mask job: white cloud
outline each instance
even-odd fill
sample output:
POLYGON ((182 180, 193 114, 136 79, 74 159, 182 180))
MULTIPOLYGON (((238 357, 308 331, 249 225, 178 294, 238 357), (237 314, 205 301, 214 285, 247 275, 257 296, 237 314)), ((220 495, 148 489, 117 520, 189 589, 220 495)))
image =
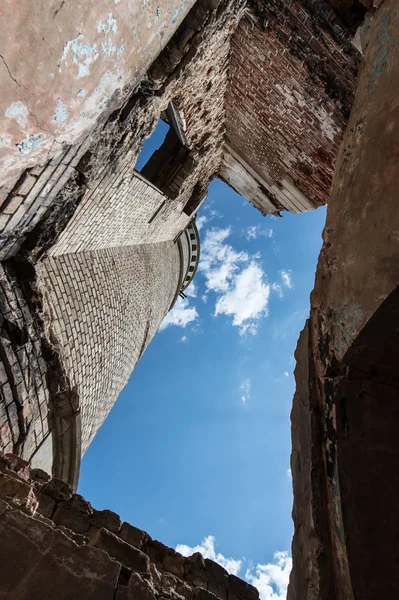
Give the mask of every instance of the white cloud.
POLYGON ((179 340, 183 343, 187 344, 188 342, 188 337, 186 336, 182 336, 181 340, 179 340))
POLYGON ((273 236, 273 230, 270 228, 264 230, 259 226, 255 226, 255 225, 247 228, 244 232, 245 235, 248 241, 252 239, 256 239, 262 236, 270 238, 274 237, 273 236))
POLYGON ((224 243, 231 232, 230 228, 223 229, 217 228, 207 231, 201 250, 201 258, 199 268, 205 278, 205 284, 208 291, 223 292, 229 289, 230 282, 233 277, 240 269, 240 263, 248 261, 249 257, 246 252, 237 252, 229 245, 224 243))
POLYGON ((257 239, 258 235, 259 226, 251 226, 249 227, 248 227, 245 233, 248 240, 253 239, 257 239))
POLYGON ((199 216, 201 217, 197 217, 196 221, 196 225, 199 231, 208 221, 208 218, 204 215, 199 216))
MULTIPOLYGON (((260 600, 286 600, 286 596, 290 573, 292 566, 292 559, 287 552, 275 552, 273 563, 262 564, 258 564, 255 570, 250 566, 246 569, 245 579, 259 590, 260 600)), ((201 553, 203 557, 211 559, 223 566, 227 571, 238 576, 245 559, 237 560, 231 558, 227 558, 222 554, 215 551, 215 540, 214 536, 207 536, 199 545, 192 547, 181 544, 176 545, 176 551, 187 557, 197 552, 201 553)))
POLYGON ((207 232, 202 247, 202 254, 199 269, 205 279, 206 290, 215 292, 217 296, 215 307, 215 316, 222 314, 233 317, 233 325, 240 328, 240 334, 256 334, 259 319, 267 313, 267 306, 270 293, 270 287, 265 274, 256 259, 256 255, 251 256, 246 252, 242 251, 238 252, 225 241, 231 233, 230 228, 213 228, 207 232))
POLYGON ((250 569, 248 569, 245 576, 248 582, 255 586, 259 592, 261 600, 285 600, 289 581, 289 577, 292 566, 292 559, 287 552, 276 552, 274 555, 274 563, 265 564, 265 565, 258 564, 254 575, 250 569))
POLYGON ((241 395, 241 399, 244 404, 250 399, 251 387, 251 383, 249 379, 245 379, 241 384, 240 387, 241 395))
POLYGON ((192 281, 186 289, 184 293, 188 296, 191 297, 196 297, 197 295, 197 289, 196 285, 194 281, 192 281))
POLYGON ((162 322, 160 326, 160 330, 164 329, 170 325, 175 325, 181 327, 185 327, 190 323, 196 320, 199 316, 197 311, 195 307, 190 307, 188 299, 184 299, 179 296, 174 307, 165 317, 162 322))
POLYGON ((205 294, 204 293, 201 297, 201 300, 205 303, 207 303, 208 299, 207 295, 205 294))
POLYGON ((289 373, 286 371, 285 370, 284 375, 285 377, 289 377, 289 373))
POLYGON ((281 299, 283 296, 283 294, 282 287, 278 284, 274 282, 274 283, 271 284, 271 290, 277 293, 281 299))
POLYGON ((280 274, 282 279, 283 285, 290 289, 294 288, 293 287, 291 275, 291 271, 283 270, 279 272, 281 273, 280 274))
POLYGON ((266 283, 265 276, 260 266, 254 262, 252 262, 236 276, 229 290, 217 300, 215 308, 215 315, 222 314, 233 316, 233 325, 240 327, 240 334, 253 333, 256 331, 256 321, 263 315, 267 315, 267 306, 270 293, 270 285, 266 283))
POLYGON ((287 476, 291 478, 292 476, 292 472, 290 467, 287 471, 287 476))
POLYGON ((203 539, 200 545, 190 547, 179 543, 176 547, 176 551, 180 553, 184 556, 188 557, 197 552, 200 552, 204 558, 208 558, 213 560, 225 568, 230 573, 237 575, 242 567, 242 560, 235 560, 232 558, 226 558, 223 554, 215 552, 215 537, 210 535, 203 539))

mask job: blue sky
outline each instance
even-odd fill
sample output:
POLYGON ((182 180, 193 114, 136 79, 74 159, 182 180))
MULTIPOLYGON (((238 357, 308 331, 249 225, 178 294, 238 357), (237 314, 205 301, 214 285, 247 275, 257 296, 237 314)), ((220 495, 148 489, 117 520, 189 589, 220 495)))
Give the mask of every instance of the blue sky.
MULTIPOLYGON (((196 548, 259 587, 263 600, 283 600, 290 566, 292 486, 289 470, 290 444, 290 411, 294 391, 293 358, 296 342, 309 311, 309 302, 325 216, 325 208, 300 215, 283 214, 283 218, 264 217, 219 179, 210 184, 208 197, 197 216, 201 239, 201 262, 187 301, 179 301, 149 346, 107 419, 83 458, 79 490, 97 509, 109 508, 120 514, 121 518, 147 531, 153 537, 189 555, 196 548)), ((158 140, 147 142, 138 169, 164 134, 158 129, 158 140)))

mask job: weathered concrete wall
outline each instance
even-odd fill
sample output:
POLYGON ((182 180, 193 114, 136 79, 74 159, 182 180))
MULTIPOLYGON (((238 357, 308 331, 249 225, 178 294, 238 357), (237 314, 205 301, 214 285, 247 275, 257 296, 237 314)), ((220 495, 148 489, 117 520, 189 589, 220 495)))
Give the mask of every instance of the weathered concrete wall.
MULTIPOLYGON (((266 198, 265 205, 271 202, 277 210, 285 209, 294 212, 325 204, 328 200, 335 161, 352 103, 358 61, 357 52, 351 43, 351 37, 327 2, 283 2, 272 0, 268 2, 250 2, 251 11, 242 19, 232 39, 228 86, 226 96, 226 143, 256 174, 262 184, 261 191, 266 198)), ((222 176, 229 183, 229 171, 222 167, 222 176)), ((259 207, 259 185, 253 203, 259 207)))
POLYGON ((7 0, 2 6, 0 25, 0 85, 2 92, 0 103, 0 160, 2 175, 2 186, 12 185, 24 169, 45 162, 60 151, 65 144, 73 144, 83 139, 100 118, 121 105, 170 38, 193 4, 193 0, 152 1, 102 0, 95 3, 95 11, 91 2, 72 4, 57 0, 34 3, 24 0, 16 6, 12 0, 7 0))
POLYGON ((0 529, 2 541, 0 548, 0 599, 11 598, 18 600, 42 600, 47 597, 62 600, 131 600, 139 598, 154 600, 165 597, 177 600, 259 600, 256 588, 228 572, 218 564, 196 553, 188 559, 152 538, 145 532, 125 522, 121 523, 119 516, 108 510, 100 511, 93 509, 88 501, 76 494, 62 481, 49 479, 40 471, 29 471, 26 463, 10 455, 0 457, 0 529))
POLYGON ((391 427, 383 422, 390 413, 394 419, 397 394, 391 353, 397 346, 397 321, 392 308, 385 308, 399 282, 399 221, 397 208, 399 151, 397 141, 399 133, 398 83, 399 79, 399 7, 394 0, 386 0, 375 16, 371 37, 360 74, 354 106, 339 157, 323 235, 324 241, 317 268, 315 288, 311 296, 311 314, 297 349, 297 391, 292 412, 294 505, 293 569, 288 595, 289 600, 345 598, 375 598, 382 591, 384 597, 396 597, 399 577, 395 536, 391 521, 383 515, 388 506, 394 505, 397 494, 380 476, 383 471, 397 483, 398 448, 394 445, 391 427), (364 463, 352 444, 364 444, 364 463), (380 319, 377 327, 370 327, 374 315, 380 319), (382 420, 378 417, 377 404, 381 403, 382 420), (374 339, 366 334, 369 327, 374 330, 374 339), (383 566, 377 556, 382 552, 384 557, 383 566), (386 310, 385 319, 379 318, 380 312, 386 310), (362 501, 366 488, 368 502, 362 501), (341 475, 346 486, 341 490, 341 475))

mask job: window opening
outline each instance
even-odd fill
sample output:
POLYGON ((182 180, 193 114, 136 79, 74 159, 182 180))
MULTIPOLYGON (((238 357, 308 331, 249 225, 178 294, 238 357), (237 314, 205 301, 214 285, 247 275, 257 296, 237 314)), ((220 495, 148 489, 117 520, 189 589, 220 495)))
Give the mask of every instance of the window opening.
POLYGON ((171 103, 163 113, 151 136, 144 142, 143 147, 136 164, 136 169, 146 179, 170 198, 176 198, 184 181, 191 170, 193 162, 188 148, 184 131, 185 127, 184 119, 171 103))

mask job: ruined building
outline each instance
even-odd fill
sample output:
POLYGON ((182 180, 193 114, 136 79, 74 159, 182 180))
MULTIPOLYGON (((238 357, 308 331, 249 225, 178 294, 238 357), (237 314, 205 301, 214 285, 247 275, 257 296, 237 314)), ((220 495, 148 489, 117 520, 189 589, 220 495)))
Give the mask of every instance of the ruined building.
POLYGON ((293 568, 288 594, 289 600, 398 598, 399 589, 396 497, 399 486, 399 450, 397 442, 398 220, 395 200, 399 186, 399 8, 394 0, 194 0, 139 3, 134 0, 100 0, 95 3, 23 2, 5 2, 1 10, 0 225, 0 448, 7 456, 0 462, 0 530, 0 598, 109 598, 258 600, 257 590, 199 555, 185 559, 108 511, 96 511, 75 493, 81 458, 169 309, 194 276, 201 249, 194 218, 213 178, 220 177, 264 214, 298 213, 329 204, 309 318, 298 341, 295 394, 292 413, 294 508, 293 568), (139 173, 134 169, 141 148, 160 118, 170 127, 164 141, 139 173))

